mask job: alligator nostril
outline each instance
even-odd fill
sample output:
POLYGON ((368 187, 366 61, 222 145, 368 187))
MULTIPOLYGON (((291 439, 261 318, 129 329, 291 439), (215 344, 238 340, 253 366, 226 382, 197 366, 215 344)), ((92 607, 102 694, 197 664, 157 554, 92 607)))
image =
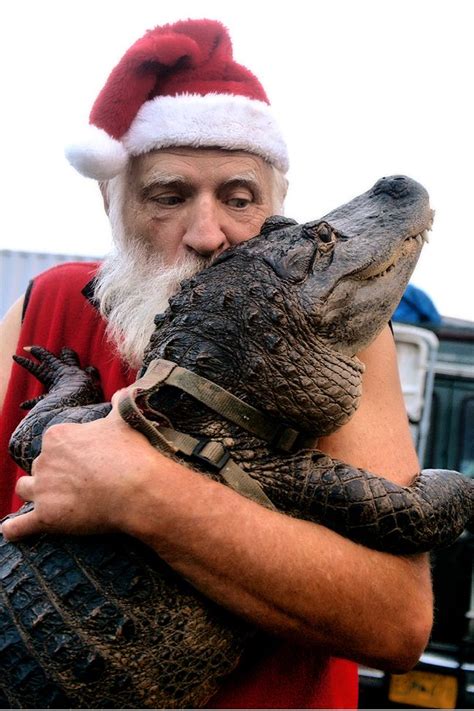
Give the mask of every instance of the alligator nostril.
POLYGON ((383 193, 391 196, 396 199, 406 197, 410 191, 410 180, 403 176, 399 175, 395 176, 385 177, 379 180, 374 186, 373 191, 376 195, 383 193))

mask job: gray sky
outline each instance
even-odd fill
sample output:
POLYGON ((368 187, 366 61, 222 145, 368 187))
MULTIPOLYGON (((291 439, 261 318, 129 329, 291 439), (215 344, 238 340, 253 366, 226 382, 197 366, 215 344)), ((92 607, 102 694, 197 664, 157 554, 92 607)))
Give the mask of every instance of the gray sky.
POLYGON ((93 102, 112 68, 130 44, 149 27, 187 17, 208 17, 223 21, 231 31, 236 59, 254 71, 264 84, 289 145, 291 164, 287 214, 301 221, 314 219, 371 186, 381 176, 404 172, 423 183, 430 193, 436 217, 430 245, 424 250, 412 281, 430 294, 441 313, 474 320, 472 190, 474 109, 472 99, 474 47, 470 0, 399 0, 395 3, 381 0, 296 0, 277 4, 207 0, 160 3, 155 0, 82 0, 76 3, 51 0, 27 1, 0 4, 0 55, 2 70, 2 178, 4 201, 1 213, 0 248, 100 255, 109 250, 108 227, 95 183, 76 174, 63 158, 63 148, 87 117, 93 102))

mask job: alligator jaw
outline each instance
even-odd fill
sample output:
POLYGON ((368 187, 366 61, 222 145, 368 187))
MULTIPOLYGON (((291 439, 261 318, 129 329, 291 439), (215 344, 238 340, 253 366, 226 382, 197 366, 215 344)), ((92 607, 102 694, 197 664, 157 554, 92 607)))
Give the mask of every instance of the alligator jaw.
POLYGON ((332 349, 342 355, 353 357, 370 344, 390 319, 402 296, 425 242, 423 231, 402 241, 390 255, 382 257, 340 279, 327 297, 325 316, 318 330, 320 335, 332 349), (345 312, 350 313, 350 317, 345 317, 345 312))
POLYGON ((393 269, 403 256, 407 256, 410 252, 415 251, 416 245, 423 247, 425 243, 429 243, 428 232, 428 228, 415 235, 406 238, 391 257, 379 263, 373 263, 351 275, 352 278, 362 281, 367 280, 376 279, 383 276, 393 269))

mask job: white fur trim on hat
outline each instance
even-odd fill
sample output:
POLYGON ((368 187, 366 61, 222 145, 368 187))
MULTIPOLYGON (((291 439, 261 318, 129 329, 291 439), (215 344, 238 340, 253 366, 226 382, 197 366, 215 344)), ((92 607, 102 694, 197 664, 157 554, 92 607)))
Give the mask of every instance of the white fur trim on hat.
POLYGON ((269 107, 266 103, 238 95, 212 94, 203 95, 187 94, 175 96, 160 96, 143 104, 123 140, 124 145, 130 155, 139 155, 156 149, 174 146, 207 147, 218 147, 226 149, 246 151, 260 156, 284 172, 288 170, 289 163, 286 145, 269 107))
POLYGON ((121 141, 115 139, 102 129, 89 124, 81 136, 75 143, 68 146, 65 151, 66 157, 74 168, 84 176, 98 180, 108 180, 119 174, 125 167, 128 161, 129 155, 121 141))

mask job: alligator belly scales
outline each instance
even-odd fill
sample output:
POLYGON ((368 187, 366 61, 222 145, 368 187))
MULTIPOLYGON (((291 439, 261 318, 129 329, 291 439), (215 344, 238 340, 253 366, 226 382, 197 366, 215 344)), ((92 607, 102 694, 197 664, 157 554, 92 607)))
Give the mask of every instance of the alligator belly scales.
MULTIPOLYGON (((166 359, 217 384, 267 416, 305 435, 326 435, 343 425, 358 407, 362 366, 354 354, 369 344, 383 328, 400 299, 433 219, 425 190, 403 175, 379 180, 372 189, 317 221, 301 225, 280 216, 268 219, 257 237, 224 253, 211 267, 184 283, 165 314, 158 316, 145 356, 142 374, 155 359, 166 359)), ((253 628, 202 597, 149 549, 131 538, 117 535, 81 538, 42 536, 15 544, 0 538, 0 701, 5 708, 162 708, 203 706, 238 662, 245 647, 252 644, 253 628)), ((179 432, 220 443, 247 475, 258 482, 276 507, 290 515, 319 522, 369 547, 401 553, 424 551, 451 543, 465 528, 473 526, 473 482, 453 472, 425 471, 408 487, 400 487, 377 476, 331 459, 316 449, 281 450, 169 385, 147 392, 147 417, 167 418, 179 432)), ((12 436, 11 455, 27 472, 40 450, 43 431, 58 422, 86 422, 106 415, 111 406, 100 402, 100 389, 92 368, 81 369, 75 354, 66 348, 57 357, 37 346, 31 350, 37 361, 16 359, 44 383, 49 394, 35 404, 12 436)), ((207 471, 202 463, 189 465, 219 480, 219 473, 207 471)))

